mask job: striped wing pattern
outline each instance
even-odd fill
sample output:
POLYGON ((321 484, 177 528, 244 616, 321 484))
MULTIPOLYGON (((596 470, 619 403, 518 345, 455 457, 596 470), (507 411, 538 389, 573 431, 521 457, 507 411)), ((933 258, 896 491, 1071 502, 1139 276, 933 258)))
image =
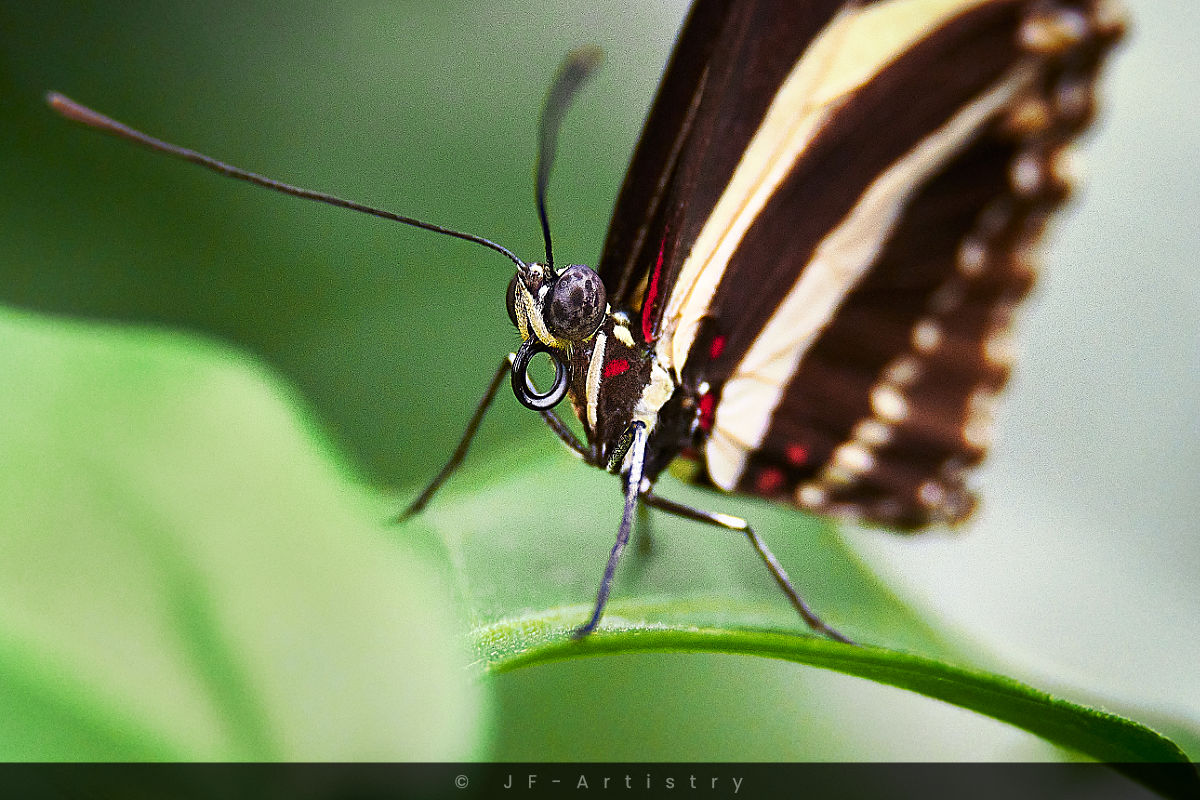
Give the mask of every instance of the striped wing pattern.
POLYGON ((686 25, 648 122, 655 138, 644 138, 631 165, 599 268, 615 304, 641 313, 641 338, 698 400, 704 479, 721 488, 766 496, 814 511, 902 528, 962 520, 975 505, 965 475, 985 454, 992 403, 1010 371, 1008 328, 1015 307, 1033 284, 1033 250, 1050 211, 1068 195, 1064 148, 1091 120, 1094 75, 1121 31, 1121 17, 1108 0, 890 0, 798 3, 699 3, 686 25))

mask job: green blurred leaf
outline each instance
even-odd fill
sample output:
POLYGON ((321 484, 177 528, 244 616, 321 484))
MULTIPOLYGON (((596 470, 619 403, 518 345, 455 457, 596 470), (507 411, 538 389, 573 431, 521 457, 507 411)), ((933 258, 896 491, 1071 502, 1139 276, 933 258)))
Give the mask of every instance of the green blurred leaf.
POLYGON ((74 760, 209 759, 455 759, 470 756, 477 741, 480 693, 460 668, 466 659, 443 565, 410 540, 399 541, 314 432, 299 425, 303 410, 260 369, 237 355, 181 336, 63 322, 0 310, 0 656, 0 759, 74 760))

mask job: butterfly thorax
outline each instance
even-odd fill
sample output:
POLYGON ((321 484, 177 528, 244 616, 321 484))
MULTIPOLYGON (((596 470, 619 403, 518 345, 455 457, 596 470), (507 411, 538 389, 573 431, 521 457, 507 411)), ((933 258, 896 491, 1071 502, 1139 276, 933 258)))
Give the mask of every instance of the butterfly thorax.
POLYGON ((667 371, 658 362, 652 347, 636 340, 626 314, 608 313, 596 334, 588 340, 572 346, 569 357, 570 379, 568 394, 600 464, 606 464, 618 452, 632 423, 641 420, 653 434, 660 411, 676 391, 677 386, 667 371))

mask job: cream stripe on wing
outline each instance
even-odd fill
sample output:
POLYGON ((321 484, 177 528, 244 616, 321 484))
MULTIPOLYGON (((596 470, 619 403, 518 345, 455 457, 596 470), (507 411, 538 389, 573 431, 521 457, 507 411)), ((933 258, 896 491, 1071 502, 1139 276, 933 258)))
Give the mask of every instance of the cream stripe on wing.
POLYGON ((1010 71, 1004 79, 955 114, 947 123, 920 142, 878 176, 839 225, 823 239, 791 289, 724 385, 712 432, 705 451, 709 474, 717 487, 733 489, 745 468, 746 456, 760 446, 776 408, 807 350, 830 320, 843 299, 875 261, 912 193, 974 136, 976 130, 1028 85, 1035 73, 1027 64, 1010 71))
POLYGON ((784 81, 686 259, 667 303, 656 350, 660 361, 680 376, 700 324, 733 253, 749 227, 840 101, 867 82, 895 58, 954 15, 992 0, 882 0, 860 9, 843 9, 803 53, 784 81))

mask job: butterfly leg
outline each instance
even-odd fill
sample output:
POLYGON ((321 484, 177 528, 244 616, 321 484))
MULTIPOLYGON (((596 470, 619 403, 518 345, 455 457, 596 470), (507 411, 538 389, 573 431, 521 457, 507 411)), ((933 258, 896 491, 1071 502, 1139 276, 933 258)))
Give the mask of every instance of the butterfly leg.
POLYGON ((414 501, 402 512, 395 517, 393 521, 399 523, 408 519, 422 510, 441 486, 461 464, 479 427, 486 412, 495 398, 496 394, 506 375, 510 372, 514 356, 510 353, 500 363, 466 428, 457 447, 445 465, 414 501))
POLYGON ((631 586, 639 586, 645 574, 650 567, 655 550, 655 541, 650 527, 653 522, 649 507, 639 502, 637 507, 631 533, 632 544, 631 562, 628 567, 627 576, 631 586))
POLYGON ((634 422, 632 426, 632 441, 627 457, 628 469, 625 476, 625 499, 623 513, 616 541, 610 553, 598 592, 593 613, 588 622, 574 630, 572 634, 573 638, 580 639, 592 632, 597 625, 606 606, 617 564, 624 549, 629 540, 636 513, 643 478, 647 439, 648 435, 644 423, 634 422))
POLYGON ((652 520, 646 507, 639 504, 635 529, 636 554, 643 559, 649 558, 654 553, 654 539, 651 529, 652 520))
POLYGON ((782 566, 763 541, 743 519, 720 513, 700 510, 662 498, 647 491, 641 495, 643 501, 649 506, 674 515, 728 530, 744 533, 796 610, 811 629, 839 642, 854 644, 851 640, 822 621, 802 599, 782 566))
MULTIPOLYGON (((452 473, 461 465, 486 412, 491 405, 505 377, 511 370, 515 356, 510 353, 501 361, 451 457, 435 477, 406 509, 392 520, 397 523, 405 521, 422 510, 452 473)), ((594 464, 593 452, 583 445, 566 424, 551 408, 540 412, 547 424, 563 443, 588 464, 594 464)))
POLYGON ((546 424, 555 434, 563 444, 586 463, 593 466, 597 465, 595 453, 589 448, 583 444, 565 422, 550 408, 539 412, 546 424))

